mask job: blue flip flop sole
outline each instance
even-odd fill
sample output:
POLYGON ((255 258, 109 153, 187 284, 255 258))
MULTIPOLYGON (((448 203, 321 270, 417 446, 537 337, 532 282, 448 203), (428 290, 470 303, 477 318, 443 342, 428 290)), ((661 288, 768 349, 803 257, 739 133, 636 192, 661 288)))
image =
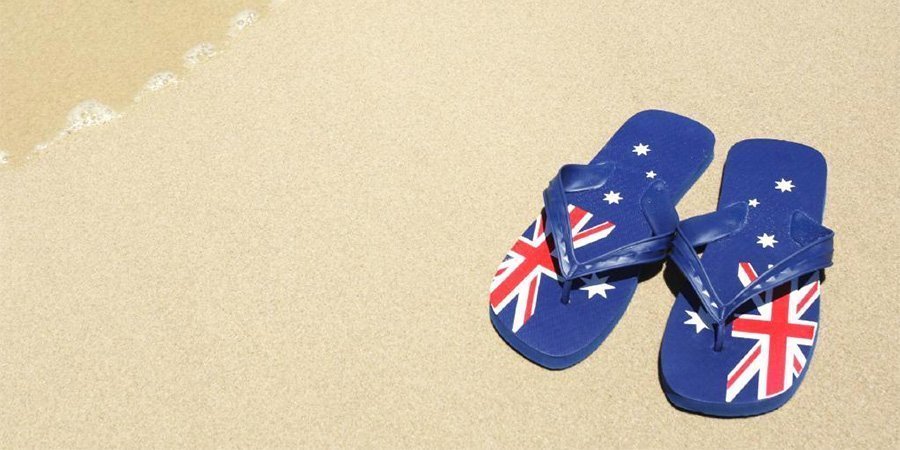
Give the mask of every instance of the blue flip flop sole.
MULTIPOLYGON (((747 302, 725 323, 723 348, 716 352, 711 322, 694 291, 686 284, 677 297, 666 326, 659 357, 661 382, 668 399, 678 408, 709 415, 728 417, 757 415, 776 409, 790 399, 808 371, 817 337, 821 288, 819 271, 800 276, 747 302)), ((719 202, 719 210, 737 202, 747 202, 748 212, 745 225, 736 233, 709 244, 701 257, 709 278, 721 298, 731 298, 770 267, 792 254, 801 246, 791 238, 791 217, 797 210, 821 224, 825 200, 826 164, 821 154, 810 147, 784 141, 756 139, 737 143, 729 153, 724 172, 719 202)))
MULTIPOLYGON (((552 237, 547 232, 543 210, 518 238, 501 263, 491 283, 489 312, 492 323, 499 335, 513 348, 528 359, 546 368, 559 369, 573 365, 590 355, 603 341, 624 313, 637 285, 639 268, 618 269, 576 280, 568 304, 561 301, 562 285, 552 237)), ((569 218, 577 258, 586 260, 653 234, 639 204, 642 195, 653 181, 664 180, 676 203, 711 162, 714 137, 707 128, 695 121, 672 113, 652 110, 636 114, 623 125, 590 163, 594 164, 613 162, 618 168, 600 192, 589 191, 573 193, 568 196, 569 218)))

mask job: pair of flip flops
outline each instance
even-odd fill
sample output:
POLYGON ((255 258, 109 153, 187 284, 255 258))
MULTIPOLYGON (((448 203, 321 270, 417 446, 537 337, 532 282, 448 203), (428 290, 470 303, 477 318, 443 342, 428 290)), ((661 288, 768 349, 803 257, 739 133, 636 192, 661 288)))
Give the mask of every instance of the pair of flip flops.
POLYGON ((744 416, 760 414, 779 408, 792 396, 806 373, 816 342, 819 315, 820 271, 831 264, 833 232, 821 225, 825 198, 826 166, 823 156, 811 147, 785 141, 757 139, 740 142, 731 149, 726 162, 717 212, 680 221, 674 207, 707 167, 713 158, 714 133, 696 121, 668 112, 652 110, 638 113, 627 121, 588 165, 564 165, 544 192, 544 209, 520 236, 501 263, 490 285, 490 318, 497 332, 510 346, 531 361, 546 368, 562 369, 580 362, 597 349, 623 315, 636 288, 642 268, 669 258, 685 276, 666 325, 659 356, 661 383, 669 401, 679 408, 713 416, 744 416))

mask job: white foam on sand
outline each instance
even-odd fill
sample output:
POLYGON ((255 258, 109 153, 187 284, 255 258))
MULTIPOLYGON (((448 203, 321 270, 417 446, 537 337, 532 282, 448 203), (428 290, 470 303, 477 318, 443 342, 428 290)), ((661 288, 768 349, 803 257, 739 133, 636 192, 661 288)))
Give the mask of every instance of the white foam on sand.
POLYGON ((192 69, 201 63, 211 58, 216 55, 217 51, 213 44, 204 42, 197 45, 188 50, 183 56, 184 66, 189 69, 192 69))
POLYGON ((55 143, 63 139, 67 136, 83 129, 105 124, 121 116, 111 108, 96 100, 85 100, 74 107, 70 110, 67 116, 67 126, 53 138, 48 141, 40 143, 34 146, 33 151, 38 152, 42 152, 55 143))
POLYGON ((156 92, 174 84, 178 83, 178 79, 175 73, 167 71, 157 73, 150 77, 140 92, 136 95, 134 99, 136 102, 141 101, 145 94, 156 92))
POLYGON ((258 20, 259 16, 256 11, 247 9, 249 10, 244 10, 238 13, 232 18, 228 33, 229 37, 234 37, 258 20))
POLYGON ((153 75, 144 86, 144 90, 152 92, 158 91, 170 85, 177 83, 178 81, 177 77, 175 73, 166 71, 167 72, 161 72, 153 75))
POLYGON ((4 150, 0 150, 0 165, 5 165, 9 163, 10 161, 10 154, 4 150))
POLYGON ((67 126, 62 134, 70 134, 86 128, 108 123, 120 115, 109 107, 95 100, 87 100, 78 104, 68 113, 67 120, 67 126))

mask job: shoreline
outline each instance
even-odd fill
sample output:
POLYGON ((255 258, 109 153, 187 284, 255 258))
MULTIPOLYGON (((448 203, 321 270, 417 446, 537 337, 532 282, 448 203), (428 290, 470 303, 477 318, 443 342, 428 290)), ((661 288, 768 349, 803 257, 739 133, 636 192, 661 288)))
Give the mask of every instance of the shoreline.
POLYGON ((14 21, 0 29, 0 41, 8 42, 0 50, 1 59, 11 62, 0 75, 0 95, 4 100, 4 106, 0 111, 0 165, 17 166, 34 157, 71 133, 112 120, 137 102, 190 76, 191 72, 205 61, 224 51, 242 30, 268 13, 275 4, 262 0, 209 0, 176 6, 161 4, 130 5, 56 4, 41 10, 25 7, 5 13, 16 14, 14 21))

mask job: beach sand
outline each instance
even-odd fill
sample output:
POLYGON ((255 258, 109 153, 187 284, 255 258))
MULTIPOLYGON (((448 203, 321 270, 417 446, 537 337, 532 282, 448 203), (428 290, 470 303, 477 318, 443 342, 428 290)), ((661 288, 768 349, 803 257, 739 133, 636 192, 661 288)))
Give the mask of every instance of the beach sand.
POLYGON ((549 5, 511 6, 365 3, 304 1, 284 4, 184 81, 133 106, 118 120, 71 135, 36 159, 0 173, 0 397, 0 443, 5 447, 189 446, 556 447, 898 447, 898 304, 896 296, 898 180, 897 3, 794 8, 780 2, 758 5, 696 3, 652 6, 549 5), (629 115, 649 107, 675 111, 706 123, 717 135, 715 161, 678 207, 684 218, 714 209, 726 150, 742 138, 769 137, 803 142, 824 152, 830 168, 825 223, 837 232, 835 266, 827 271, 819 343, 804 384, 785 408, 757 418, 722 420, 687 414, 669 406, 659 386, 656 355, 673 296, 660 273, 641 284, 623 320, 596 353, 568 371, 549 372, 522 359, 496 335, 488 320, 488 288, 498 262, 541 205, 540 192, 562 163, 587 161, 629 115))

